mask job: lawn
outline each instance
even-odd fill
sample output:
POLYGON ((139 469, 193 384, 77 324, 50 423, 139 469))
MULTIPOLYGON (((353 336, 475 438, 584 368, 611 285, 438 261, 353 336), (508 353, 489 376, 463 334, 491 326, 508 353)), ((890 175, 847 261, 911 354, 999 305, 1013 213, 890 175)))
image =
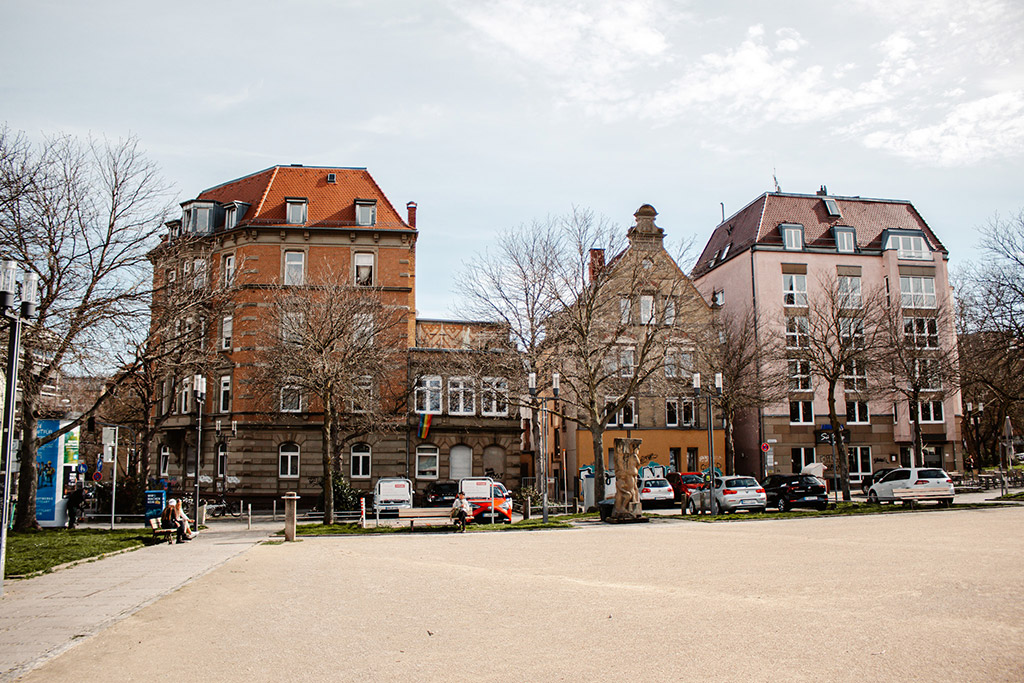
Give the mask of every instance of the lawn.
POLYGON ((29 575, 47 571, 56 566, 70 562, 96 557, 108 553, 153 543, 152 535, 140 529, 118 529, 113 531, 96 529, 45 529, 40 531, 10 533, 8 539, 5 576, 29 575))

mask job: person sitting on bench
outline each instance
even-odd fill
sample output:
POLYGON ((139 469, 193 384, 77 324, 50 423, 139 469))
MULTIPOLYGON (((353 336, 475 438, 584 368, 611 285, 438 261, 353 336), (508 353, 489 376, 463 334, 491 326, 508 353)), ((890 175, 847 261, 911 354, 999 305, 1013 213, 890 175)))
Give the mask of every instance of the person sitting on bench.
POLYGON ((178 515, 177 501, 171 498, 161 515, 161 528, 168 529, 175 529, 178 544, 189 539, 186 536, 186 526, 179 520, 178 515))

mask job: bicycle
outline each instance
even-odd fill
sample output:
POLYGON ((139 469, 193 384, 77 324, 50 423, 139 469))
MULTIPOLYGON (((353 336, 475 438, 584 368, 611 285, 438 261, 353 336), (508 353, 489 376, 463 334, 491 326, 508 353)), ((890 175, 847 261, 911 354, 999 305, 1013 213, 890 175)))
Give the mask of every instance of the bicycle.
POLYGON ((206 514, 212 518, 221 517, 227 515, 234 517, 240 517, 242 513, 240 504, 236 501, 228 501, 222 494, 219 499, 203 501, 206 506, 206 514))

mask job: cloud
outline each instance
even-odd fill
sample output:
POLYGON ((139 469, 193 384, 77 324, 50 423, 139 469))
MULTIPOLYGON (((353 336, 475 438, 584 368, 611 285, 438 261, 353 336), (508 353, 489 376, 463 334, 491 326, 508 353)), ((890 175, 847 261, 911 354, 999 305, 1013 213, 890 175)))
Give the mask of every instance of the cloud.
POLYGON ((935 124, 903 130, 878 130, 864 136, 863 142, 867 148, 886 150, 907 158, 946 167, 969 165, 985 160, 1005 156, 1008 150, 1024 150, 1024 89, 959 104, 946 114, 942 121, 935 124))
POLYGON ((214 111, 224 111, 235 107, 248 101, 254 97, 255 93, 262 89, 263 82, 261 81, 252 86, 245 86, 240 89, 229 92, 219 92, 206 95, 202 98, 202 102, 205 107, 214 111))

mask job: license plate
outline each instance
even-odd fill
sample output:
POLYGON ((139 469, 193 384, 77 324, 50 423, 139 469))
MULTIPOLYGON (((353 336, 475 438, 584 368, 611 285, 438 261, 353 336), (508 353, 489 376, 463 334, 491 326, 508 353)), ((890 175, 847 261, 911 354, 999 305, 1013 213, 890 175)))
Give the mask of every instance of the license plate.
POLYGON ((806 496, 800 499, 803 501, 811 501, 818 500, 818 496, 806 496))
POLYGON ((755 499, 745 499, 741 501, 744 504, 759 504, 759 501, 755 499))

